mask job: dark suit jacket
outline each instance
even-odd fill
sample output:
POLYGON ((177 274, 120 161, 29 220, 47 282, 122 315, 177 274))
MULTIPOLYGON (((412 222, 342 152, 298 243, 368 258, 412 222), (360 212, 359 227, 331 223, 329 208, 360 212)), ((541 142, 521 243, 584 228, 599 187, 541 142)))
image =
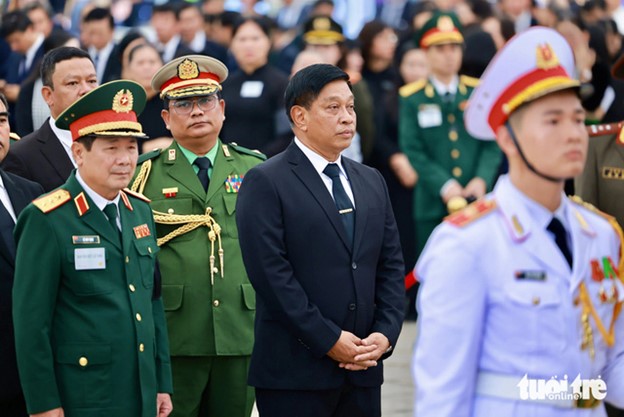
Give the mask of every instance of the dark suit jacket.
POLYGON ((59 140, 52 130, 48 118, 40 128, 11 146, 10 150, 2 164, 2 168, 22 177, 41 184, 46 192, 50 191, 65 183, 74 167, 70 159, 59 140))
MULTIPOLYGON (((12 306, 12 290, 15 265, 15 259, 9 255, 8 250, 5 245, 4 240, 0 239, 0 370, 0 402, 15 398, 21 391, 17 370, 13 327, 11 310, 12 306)), ((0 170, 0 176, 7 190, 13 209, 17 215, 34 199, 44 192, 40 185, 0 170)))
POLYGON ((379 331, 388 338, 392 346, 396 344, 402 323, 404 296, 403 280, 404 270, 398 234, 386 186, 378 171, 345 158, 341 160, 350 179, 355 201, 356 217, 353 251, 347 244, 346 233, 333 199, 312 164, 294 142, 283 152, 254 168, 245 175, 236 206, 240 242, 246 270, 257 294, 255 341, 249 373, 249 384, 260 388, 310 390, 338 388, 348 380, 355 386, 378 387, 382 382, 382 364, 363 372, 345 371, 326 355, 337 341, 342 330, 349 331, 362 338, 379 331))
POLYGON ((116 80, 121 78, 121 53, 119 50, 119 46, 116 44, 108 58, 104 71, 102 78, 101 84, 116 80))
POLYGON ((9 55, 7 63, 6 71, 6 79, 7 83, 12 84, 20 84, 29 77, 32 71, 34 71, 39 68, 38 63, 44 54, 43 43, 36 52, 30 67, 29 67, 25 73, 20 76, 19 71, 20 64, 23 54, 13 52, 9 55))

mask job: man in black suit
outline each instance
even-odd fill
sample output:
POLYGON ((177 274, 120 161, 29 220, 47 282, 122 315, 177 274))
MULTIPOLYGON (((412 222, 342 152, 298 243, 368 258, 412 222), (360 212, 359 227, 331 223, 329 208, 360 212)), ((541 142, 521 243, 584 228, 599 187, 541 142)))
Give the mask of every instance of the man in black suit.
MULTIPOLYGON (((23 208, 34 199, 44 192, 41 186, 12 174, 0 170, 0 370, 0 408, 2 416, 11 417, 25 417, 27 414, 17 371, 14 335, 11 311, 12 307, 12 291, 15 262, 15 243, 13 237, 13 231, 16 219, 23 208)), ((10 127, 8 119, 8 103, 4 95, 0 94, 0 161, 3 160, 9 150, 9 139, 10 127)))
POLYGON ((120 54, 114 41, 114 20, 112 15, 110 9, 97 7, 87 13, 83 19, 82 31, 84 39, 87 44, 89 54, 92 59, 96 69, 97 79, 100 84, 119 79, 121 76, 121 65, 120 54))
POLYGON ((20 91, 20 84, 38 67, 36 65, 43 55, 43 49, 44 35, 36 30, 33 24, 25 12, 21 11, 16 11, 5 14, 2 19, 2 25, 0 25, 0 36, 10 45, 11 53, 5 57, 0 57, 1 60, 6 62, 5 67, 6 71, 5 78, 0 81, 0 93, 4 94, 8 101, 10 106, 9 111, 12 113, 20 91))
POLYGON ((290 81, 285 94, 286 110, 296 137, 286 150, 249 171, 244 177, 236 207, 239 238, 246 270, 257 294, 255 337, 248 382, 256 388, 257 405, 261 417, 291 417, 295 409, 298 417, 377 417, 381 415, 380 389, 383 378, 382 360, 389 356, 400 332, 403 314, 403 263, 398 233, 384 180, 378 171, 341 156, 341 152, 349 146, 356 129, 354 102, 347 74, 332 65, 317 64, 299 71, 290 81))
POLYGON ((150 24, 154 29, 156 36, 155 45, 159 51, 162 59, 165 64, 176 58, 186 55, 194 54, 194 51, 187 46, 182 42, 177 14, 177 7, 171 2, 165 3, 153 6, 150 24))
POLYGON ((59 129, 55 125, 56 118, 77 99, 98 86, 94 65, 86 51, 71 47, 61 47, 52 50, 44 56, 41 69, 43 85, 41 92, 50 109, 51 116, 40 128, 13 145, 2 166, 7 171, 41 184, 45 191, 50 191, 65 183, 75 165, 71 155, 71 132, 59 129))

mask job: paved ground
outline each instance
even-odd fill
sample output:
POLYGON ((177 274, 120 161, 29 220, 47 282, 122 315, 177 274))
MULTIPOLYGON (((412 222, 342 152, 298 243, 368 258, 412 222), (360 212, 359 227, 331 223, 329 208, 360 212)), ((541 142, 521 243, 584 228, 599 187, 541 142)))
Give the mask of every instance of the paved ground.
MULTIPOLYGON (((382 387, 382 413, 383 417, 413 417, 413 387, 410 370, 410 363, 413 345, 416 333, 416 326, 415 322, 405 322, 399 341, 393 354, 384 364, 385 381, 382 387)), ((254 410, 251 417, 258 417, 258 413, 254 410)))

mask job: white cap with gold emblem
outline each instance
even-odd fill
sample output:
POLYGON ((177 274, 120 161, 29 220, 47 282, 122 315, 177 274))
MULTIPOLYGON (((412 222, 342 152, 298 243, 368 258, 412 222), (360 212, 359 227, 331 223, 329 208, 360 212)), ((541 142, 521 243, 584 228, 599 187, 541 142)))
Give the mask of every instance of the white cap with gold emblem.
POLYGON ((153 89, 160 93, 160 97, 164 99, 177 99, 182 98, 208 95, 221 90, 221 83, 228 77, 228 68, 220 61, 211 57, 200 55, 187 55, 173 60, 163 66, 153 77, 151 83, 153 89))
POLYGON ((480 80, 479 86, 473 91, 464 115, 466 128, 470 134, 477 138, 485 140, 494 140, 497 129, 505 123, 511 114, 522 105, 551 93, 571 88, 578 88, 580 84, 576 77, 575 65, 573 51, 563 36, 551 28, 535 27, 522 32, 514 37, 500 50, 489 64, 480 80))

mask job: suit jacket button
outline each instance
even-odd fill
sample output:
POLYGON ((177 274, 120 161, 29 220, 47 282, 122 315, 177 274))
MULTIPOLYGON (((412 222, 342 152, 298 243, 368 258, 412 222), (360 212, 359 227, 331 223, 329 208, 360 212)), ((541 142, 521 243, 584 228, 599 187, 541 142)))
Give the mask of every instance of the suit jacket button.
POLYGON ((351 266, 353 267, 351 268, 355 270, 356 268, 357 270, 357 265, 354 261, 351 266))
POLYGON ((348 307, 350 311, 352 311, 356 310, 356 304, 354 303, 349 304, 349 307, 348 307))

